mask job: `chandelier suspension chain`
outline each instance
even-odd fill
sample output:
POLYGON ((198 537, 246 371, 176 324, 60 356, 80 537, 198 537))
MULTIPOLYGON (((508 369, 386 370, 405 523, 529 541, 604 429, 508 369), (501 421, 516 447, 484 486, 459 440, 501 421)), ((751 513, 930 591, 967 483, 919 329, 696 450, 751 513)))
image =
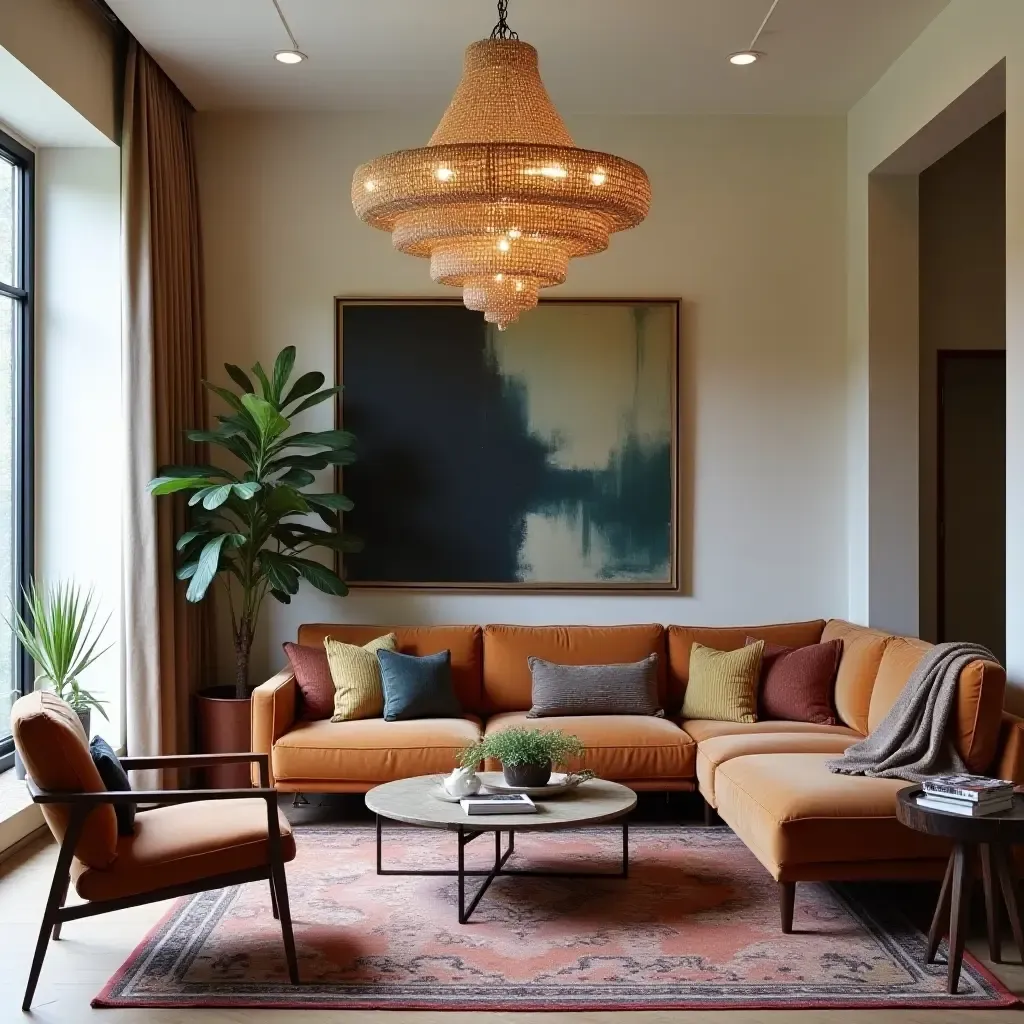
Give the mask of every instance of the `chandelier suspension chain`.
POLYGON ((497 5, 499 18, 498 22, 492 30, 490 38, 504 40, 519 40, 518 33, 510 29, 507 22, 508 0, 499 0, 497 5))
POLYGON ((389 232, 398 251, 430 260, 430 277, 434 282, 462 290, 465 307, 484 313, 484 320, 502 330, 538 304, 540 291, 564 283, 571 259, 605 251, 613 233, 634 227, 646 218, 651 200, 650 182, 642 168, 618 156, 577 147, 540 80, 537 49, 521 41, 507 22, 508 0, 497 0, 498 21, 488 38, 467 46, 462 75, 452 101, 425 147, 387 154, 358 167, 353 176, 351 195, 356 215, 372 226, 389 232))
POLYGON ((753 51, 761 35, 772 16, 780 0, 773 0, 771 6, 753 38, 747 50, 753 51))

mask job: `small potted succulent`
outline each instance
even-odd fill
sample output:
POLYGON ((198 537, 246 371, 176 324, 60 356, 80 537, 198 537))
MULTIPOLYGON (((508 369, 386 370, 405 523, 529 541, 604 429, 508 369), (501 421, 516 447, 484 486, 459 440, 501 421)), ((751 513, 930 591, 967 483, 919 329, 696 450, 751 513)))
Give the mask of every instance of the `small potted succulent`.
POLYGON ((528 788, 545 786, 549 781, 553 768, 566 765, 572 760, 582 756, 585 749, 578 737, 566 734, 560 730, 546 731, 521 727, 511 727, 485 737, 477 743, 461 752, 460 761, 463 766, 474 766, 488 758, 500 761, 505 782, 510 786, 528 788))

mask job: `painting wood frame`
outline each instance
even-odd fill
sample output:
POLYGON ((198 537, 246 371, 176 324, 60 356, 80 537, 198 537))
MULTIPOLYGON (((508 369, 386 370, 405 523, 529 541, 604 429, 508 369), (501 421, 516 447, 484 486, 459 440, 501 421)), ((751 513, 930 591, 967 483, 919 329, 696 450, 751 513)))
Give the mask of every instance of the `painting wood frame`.
MULTIPOLYGON (((586 594, 605 593, 628 594, 679 593, 681 585, 680 472, 680 422, 679 393, 681 302, 680 298, 541 298, 541 307, 561 305, 570 306, 670 307, 672 331, 670 351, 671 375, 669 395, 670 487, 669 572, 666 580, 596 580, 555 582, 534 580, 482 582, 347 580, 349 588, 468 593, 502 593, 517 592, 541 594, 586 594)), ((335 300, 335 383, 344 385, 344 315, 346 308, 357 306, 463 306, 460 298, 353 298, 337 296, 335 300)), ((340 391, 335 402, 335 424, 338 429, 344 428, 344 391, 340 391)), ((343 468, 336 467, 336 490, 343 492, 343 468)), ((336 556, 337 570, 344 576, 344 561, 340 553, 336 556)))

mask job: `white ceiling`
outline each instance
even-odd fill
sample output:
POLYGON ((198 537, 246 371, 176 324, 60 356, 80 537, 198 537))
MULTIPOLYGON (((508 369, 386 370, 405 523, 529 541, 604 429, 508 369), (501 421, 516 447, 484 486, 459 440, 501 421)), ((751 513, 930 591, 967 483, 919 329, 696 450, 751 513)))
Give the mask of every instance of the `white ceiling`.
MULTIPOLYGON (((781 0, 758 45, 768 57, 745 69, 727 63, 727 53, 747 47, 770 5, 770 0, 510 0, 509 25, 540 50, 542 75, 557 106, 569 113, 846 113, 945 6, 949 0, 781 0)), ((307 62, 291 67, 272 60, 273 51, 290 45, 271 0, 108 0, 110 6, 162 65, 197 108, 369 110, 443 109, 458 81, 462 51, 469 42, 487 36, 497 17, 493 0, 279 0, 307 62)))

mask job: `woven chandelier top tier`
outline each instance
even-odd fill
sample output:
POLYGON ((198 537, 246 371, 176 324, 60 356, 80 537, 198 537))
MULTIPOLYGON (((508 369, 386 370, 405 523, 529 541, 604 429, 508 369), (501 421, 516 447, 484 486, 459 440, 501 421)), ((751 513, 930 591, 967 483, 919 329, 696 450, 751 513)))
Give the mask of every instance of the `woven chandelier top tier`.
POLYGON ((645 218, 652 198, 648 178, 639 166, 616 156, 577 148, 551 101, 539 76, 537 50, 515 38, 493 38, 471 44, 466 51, 463 78, 427 147, 384 155, 356 169, 351 198, 357 215, 372 226, 391 232, 397 250, 430 259, 432 280, 463 289, 465 304, 502 329, 537 302, 539 290, 565 281, 569 259, 607 249, 610 233, 636 226, 645 218))

